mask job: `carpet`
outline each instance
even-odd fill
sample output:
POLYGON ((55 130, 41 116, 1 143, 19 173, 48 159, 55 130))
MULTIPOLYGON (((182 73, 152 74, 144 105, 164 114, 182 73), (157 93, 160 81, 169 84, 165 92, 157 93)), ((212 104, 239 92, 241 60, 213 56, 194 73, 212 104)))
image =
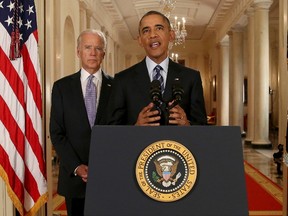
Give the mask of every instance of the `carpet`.
POLYGON ((56 193, 53 196, 53 216, 67 216, 65 201, 64 197, 61 196, 56 193))
MULTIPOLYGON (((282 216, 282 208, 283 194, 282 189, 278 185, 273 182, 260 172, 254 167, 245 161, 244 164, 246 183, 248 204, 249 214, 251 216, 282 216)), ((67 216, 65 203, 63 197, 58 195, 59 194, 54 194, 53 199, 53 214, 56 216, 67 216)))
POLYGON ((250 164, 246 162, 244 162, 245 173, 247 193, 249 215, 266 216, 282 216, 282 209, 283 193, 280 187, 265 176, 250 164))

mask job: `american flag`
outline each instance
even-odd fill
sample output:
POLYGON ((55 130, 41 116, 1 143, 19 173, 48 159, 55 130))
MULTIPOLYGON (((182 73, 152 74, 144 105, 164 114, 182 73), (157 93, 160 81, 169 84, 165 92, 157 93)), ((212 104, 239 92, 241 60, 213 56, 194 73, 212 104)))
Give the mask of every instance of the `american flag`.
POLYGON ((35 215, 39 208, 46 203, 48 196, 47 190, 46 171, 44 156, 44 149, 42 133, 42 113, 41 78, 38 54, 38 34, 37 29, 35 5, 33 0, 0 0, 0 175, 6 184, 8 193, 14 205, 21 215, 35 215))

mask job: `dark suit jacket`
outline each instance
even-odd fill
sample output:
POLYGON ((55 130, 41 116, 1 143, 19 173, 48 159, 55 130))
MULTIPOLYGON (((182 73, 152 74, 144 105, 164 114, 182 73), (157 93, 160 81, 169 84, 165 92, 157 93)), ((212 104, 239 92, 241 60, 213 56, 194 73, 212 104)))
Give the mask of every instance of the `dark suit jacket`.
MULTIPOLYGON (((50 122, 50 134, 52 143, 60 159, 60 166, 58 182, 58 193, 65 196, 74 197, 78 197, 80 198, 85 196, 86 184, 82 181, 80 177, 73 175, 73 171, 78 165, 83 164, 88 165, 88 161, 90 145, 91 130, 85 106, 80 79, 80 70, 77 73, 70 75, 59 80, 54 83, 52 91, 52 102, 50 122)), ((95 124, 104 124, 104 117, 106 114, 106 108, 112 83, 112 78, 106 75, 102 71, 102 85, 100 95, 99 102, 95 124)))
MULTIPOLYGON (((115 75, 113 86, 109 102, 109 107, 107 123, 109 124, 124 125, 132 125, 136 123, 140 111, 151 102, 149 92, 151 84, 145 60, 146 59, 133 66, 115 75)), ((172 86, 176 78, 179 78, 181 87, 184 89, 184 95, 180 105, 184 110, 191 124, 207 124, 207 119, 204 101, 201 77, 199 72, 176 63, 169 59, 169 62, 167 78, 165 90, 163 97, 165 101, 172 101, 172 86)))

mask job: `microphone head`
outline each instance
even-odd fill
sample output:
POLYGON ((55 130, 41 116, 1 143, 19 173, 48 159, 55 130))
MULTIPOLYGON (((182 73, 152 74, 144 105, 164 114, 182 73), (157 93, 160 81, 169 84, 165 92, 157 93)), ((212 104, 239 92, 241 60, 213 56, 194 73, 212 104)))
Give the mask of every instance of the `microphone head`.
POLYGON ((182 87, 181 86, 179 78, 176 78, 174 81, 174 83, 172 87, 172 91, 173 97, 176 101, 181 101, 183 97, 184 91, 182 87))
POLYGON ((160 101, 162 96, 161 91, 161 85, 159 80, 153 80, 151 83, 150 89, 149 94, 150 92, 150 97, 154 103, 155 102, 160 101))

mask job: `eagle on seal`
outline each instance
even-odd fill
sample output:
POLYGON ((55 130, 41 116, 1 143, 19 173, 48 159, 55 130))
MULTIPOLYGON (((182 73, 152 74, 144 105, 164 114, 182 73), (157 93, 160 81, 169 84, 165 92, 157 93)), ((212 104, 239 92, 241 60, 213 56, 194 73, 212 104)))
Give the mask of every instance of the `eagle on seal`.
POLYGON ((179 161, 173 157, 168 155, 163 155, 165 156, 161 156, 154 161, 157 173, 160 177, 160 178, 156 181, 160 183, 165 187, 169 187, 172 183, 174 186, 181 174, 180 172, 179 172, 174 179, 173 176, 177 173, 177 168, 179 161))

